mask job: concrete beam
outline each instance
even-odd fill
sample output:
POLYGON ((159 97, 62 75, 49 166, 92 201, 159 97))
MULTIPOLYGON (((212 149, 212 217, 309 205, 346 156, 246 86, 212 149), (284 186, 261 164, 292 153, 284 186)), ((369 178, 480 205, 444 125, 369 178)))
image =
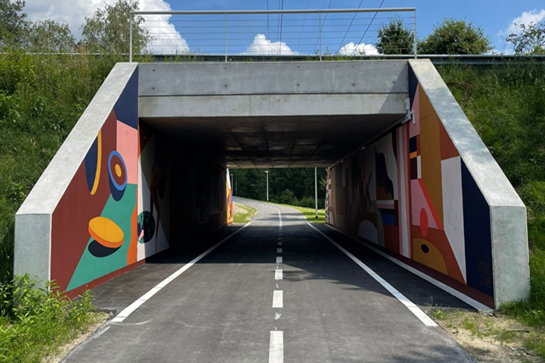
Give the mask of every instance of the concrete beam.
POLYGON ((400 61, 364 61, 328 62, 264 62, 254 63, 250 62, 230 63, 178 63, 164 64, 147 63, 139 65, 139 96, 183 96, 206 95, 248 95, 271 94, 343 94, 366 93, 408 93, 408 65, 406 60, 400 61))
POLYGON ((405 100, 409 97, 408 93, 399 93, 395 94, 319 94, 263 95, 228 96, 180 96, 158 97, 139 97, 139 116, 143 118, 166 117, 241 117, 264 116, 303 116, 397 114, 402 115, 406 114, 405 100))
POLYGON ((521 300, 527 298, 530 290, 529 277, 529 264, 526 209, 522 201, 462 110, 435 68, 429 60, 409 60, 410 64, 418 80, 468 169, 490 207, 494 293, 495 306, 498 307, 505 302, 521 300))

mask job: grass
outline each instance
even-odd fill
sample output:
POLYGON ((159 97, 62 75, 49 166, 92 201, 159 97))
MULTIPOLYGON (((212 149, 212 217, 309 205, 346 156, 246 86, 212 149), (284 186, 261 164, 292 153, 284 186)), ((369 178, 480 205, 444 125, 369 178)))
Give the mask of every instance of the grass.
POLYGON ((508 355, 512 359, 514 354, 516 361, 541 361, 545 356, 545 335, 542 327, 531 327, 522 323, 511 316, 503 313, 486 314, 455 310, 449 310, 436 307, 431 310, 431 316, 479 361, 488 361, 484 355, 492 356, 500 362, 503 355, 508 355))
POLYGON ((316 218, 315 208, 307 208, 303 207, 291 206, 287 205, 287 206, 295 209, 301 212, 306 218, 310 223, 325 223, 325 209, 318 209, 318 218, 316 218))
POLYGON ((86 332, 89 327, 94 324, 98 317, 94 310, 90 293, 85 293, 80 299, 72 301, 62 296, 60 292, 53 286, 49 290, 40 288, 26 276, 15 279, 13 283, 0 285, 0 344, 0 362, 37 362, 42 362, 44 358, 55 355, 63 345, 69 342, 79 334, 86 332))
POLYGON ((234 212, 233 217, 233 222, 236 223, 246 223, 250 221, 256 213, 257 209, 250 206, 240 204, 236 203, 233 203, 234 212))

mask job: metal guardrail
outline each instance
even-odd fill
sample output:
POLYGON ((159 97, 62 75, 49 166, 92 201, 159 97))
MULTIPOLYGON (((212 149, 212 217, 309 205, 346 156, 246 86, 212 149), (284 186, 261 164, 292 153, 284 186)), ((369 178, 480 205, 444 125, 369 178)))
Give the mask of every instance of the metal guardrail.
POLYGON ((131 11, 130 16, 130 45, 129 60, 133 62, 133 28, 135 17, 142 17, 146 28, 152 37, 151 47, 152 53, 165 53, 176 56, 199 53, 199 56, 216 58, 221 55, 225 62, 240 56, 276 56, 315 57, 322 61, 324 57, 341 56, 367 56, 378 53, 372 44, 376 38, 378 30, 386 20, 396 19, 402 22, 403 26, 413 33, 413 45, 402 44, 406 53, 412 53, 412 58, 417 58, 416 15, 416 8, 402 8, 348 9, 307 10, 217 11, 131 11), (244 49, 251 40, 252 34, 256 34, 252 44, 244 49), (192 42, 192 52, 187 42, 192 42), (383 18, 384 13, 390 15, 383 18))

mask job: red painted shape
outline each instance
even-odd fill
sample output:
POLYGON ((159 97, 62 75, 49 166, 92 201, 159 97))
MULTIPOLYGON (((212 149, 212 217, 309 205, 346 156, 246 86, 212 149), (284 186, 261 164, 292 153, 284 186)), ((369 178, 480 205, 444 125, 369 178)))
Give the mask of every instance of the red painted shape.
POLYGON ((423 193, 430 208, 430 210, 438 227, 439 231, 444 229, 435 210, 435 208, 431 200, 423 183, 422 179, 418 179, 419 182, 422 189, 423 193))
POLYGON ((428 227, 429 229, 428 221, 428 217, 426 212, 424 208, 422 208, 420 214, 420 229, 423 236, 424 237, 426 237, 428 233, 428 227))

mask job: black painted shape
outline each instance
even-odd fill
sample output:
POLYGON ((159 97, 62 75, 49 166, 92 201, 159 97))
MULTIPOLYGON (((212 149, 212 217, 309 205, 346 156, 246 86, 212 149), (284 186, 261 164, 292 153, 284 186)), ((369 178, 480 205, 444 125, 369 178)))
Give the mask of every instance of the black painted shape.
POLYGON ((391 194, 393 200, 394 192, 393 183, 389 178, 387 172, 386 166, 386 162, 384 154, 375 152, 376 172, 376 177, 377 187, 383 187, 386 194, 391 194))
POLYGON ((465 253, 467 277, 467 285, 490 296, 494 296, 493 286, 491 241, 490 212, 488 204, 463 161, 461 161, 464 223, 465 253))
POLYGON ((89 244, 88 248, 89 252, 94 256, 99 258, 108 256, 112 254, 118 250, 120 248, 111 248, 105 247, 96 241, 94 240, 89 244))

